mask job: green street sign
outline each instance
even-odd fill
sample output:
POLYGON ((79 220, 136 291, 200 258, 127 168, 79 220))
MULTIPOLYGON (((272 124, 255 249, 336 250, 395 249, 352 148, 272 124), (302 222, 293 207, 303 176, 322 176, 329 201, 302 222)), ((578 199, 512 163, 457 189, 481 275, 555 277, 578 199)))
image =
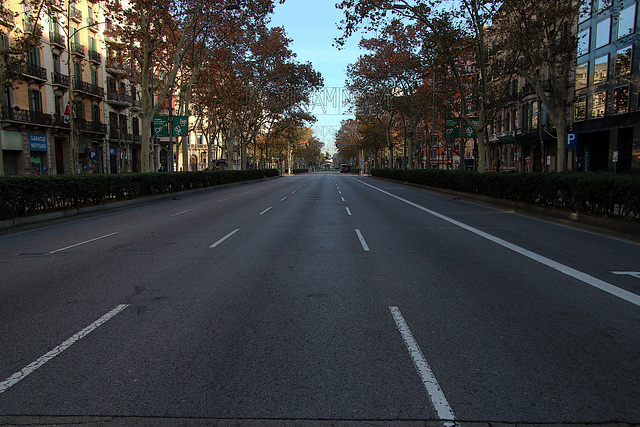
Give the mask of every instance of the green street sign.
MULTIPOLYGON (((466 123, 464 123, 464 137, 467 138, 477 138, 477 134, 472 127, 468 125, 464 119, 462 120, 466 123)), ((477 127, 479 123, 479 119, 476 117, 469 117, 469 119, 473 124, 473 125, 477 127)))
POLYGON ((153 133, 156 137, 168 137, 169 135, 168 116, 153 116, 153 123, 152 127, 153 133))
POLYGON ((445 138, 450 139, 460 138, 460 118, 456 117, 451 118, 445 118, 445 138))
POLYGON ((173 116, 173 136, 188 136, 188 116, 173 116))
MULTIPOLYGON (((169 126, 169 116, 154 116, 153 121, 153 132, 156 137, 167 137, 171 136, 169 126)), ((172 136, 188 136, 188 116, 173 116, 173 132, 172 136)))

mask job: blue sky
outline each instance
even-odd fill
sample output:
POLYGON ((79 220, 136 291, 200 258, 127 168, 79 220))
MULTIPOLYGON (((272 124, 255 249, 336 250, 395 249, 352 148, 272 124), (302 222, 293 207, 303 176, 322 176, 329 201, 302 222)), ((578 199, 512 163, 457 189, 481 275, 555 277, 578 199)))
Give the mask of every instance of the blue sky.
POLYGON ((284 4, 278 4, 271 21, 271 26, 281 26, 285 28, 288 38, 292 39, 290 47, 296 53, 298 62, 311 62, 315 70, 320 72, 324 78, 325 90, 316 97, 311 113, 319 119, 313 126, 315 136, 325 143, 325 151, 336 152, 333 136, 340 126, 340 121, 348 117, 342 101, 346 98, 343 91, 345 82, 347 65, 356 61, 359 54, 358 45, 359 39, 351 38, 345 49, 339 50, 332 46, 334 38, 341 34, 336 25, 342 18, 342 11, 335 8, 335 0, 286 0, 284 4))

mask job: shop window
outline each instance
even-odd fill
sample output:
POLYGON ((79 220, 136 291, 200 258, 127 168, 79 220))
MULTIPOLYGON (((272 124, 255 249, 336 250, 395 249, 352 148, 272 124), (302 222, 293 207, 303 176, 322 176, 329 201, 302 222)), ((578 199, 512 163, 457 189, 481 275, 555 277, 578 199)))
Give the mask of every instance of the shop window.
POLYGON ((577 98, 574 104, 575 105, 574 120, 575 121, 582 121, 586 120, 586 102, 587 98, 586 96, 582 96, 577 98))
POLYGON ((606 81, 608 78, 608 72, 609 54, 596 58, 595 62, 594 73, 594 84, 600 83, 606 81))
POLYGON ((614 89, 613 108, 613 114, 623 114, 629 112, 630 89, 630 85, 625 85, 614 89))
POLYGON ((576 89, 586 88, 588 81, 588 73, 589 63, 587 62, 579 65, 576 69, 576 86, 575 84, 576 89))
POLYGON ((610 17, 598 23, 596 27, 596 49, 604 46, 610 43, 611 23, 611 19, 610 17))
POLYGON ((624 48, 620 49, 616 52, 615 67, 615 73, 616 77, 625 75, 631 73, 632 69, 632 45, 624 48))
POLYGON ((635 29, 636 9, 636 5, 635 3, 621 11, 618 17, 617 32, 617 37, 621 38, 634 33, 635 29))
POLYGON ((579 33, 578 38, 579 38, 578 45, 578 56, 581 56, 588 53, 590 49, 590 28, 587 28, 579 33))
POLYGON ((593 119, 600 118, 605 116, 606 106, 606 92, 598 92, 593 95, 593 100, 591 112, 591 118, 593 119))

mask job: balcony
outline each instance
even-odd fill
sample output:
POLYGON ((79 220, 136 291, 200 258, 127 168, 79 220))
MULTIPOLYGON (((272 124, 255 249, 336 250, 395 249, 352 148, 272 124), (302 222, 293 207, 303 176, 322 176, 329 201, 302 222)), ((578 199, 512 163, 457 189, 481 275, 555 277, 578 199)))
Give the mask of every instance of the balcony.
POLYGON ((26 63, 16 62, 9 62, 7 65, 7 69, 12 72, 20 76, 26 80, 37 82, 42 84, 47 81, 47 73, 46 68, 27 62, 26 63))
POLYGON ((88 54, 89 60, 98 64, 102 63, 101 62, 101 55, 99 52, 90 49, 88 52, 88 54))
POLYGON ((73 89, 80 92, 84 93, 90 96, 102 99, 104 98, 104 88, 85 82, 78 78, 75 78, 73 84, 73 89))
POLYGON ((108 90, 107 95, 107 103, 113 106, 118 107, 124 108, 132 106, 132 101, 131 96, 123 92, 108 90))
POLYGON ((60 88, 64 89, 66 91, 69 85, 70 80, 69 77, 58 72, 52 72, 52 83, 60 88))
POLYGON ((63 50, 66 48, 66 42, 65 37, 61 34, 51 31, 49 34, 49 38, 51 45, 60 49, 63 50))
POLYGON ((47 126, 53 126, 53 115, 34 111, 8 108, 4 108, 2 112, 2 119, 5 121, 9 121, 33 124, 47 126))
POLYGON ((53 114, 53 126, 58 127, 69 128, 69 115, 53 114))
POLYGON ((99 31, 98 21, 91 16, 88 16, 87 18, 87 22, 89 31, 91 31, 95 33, 99 31))
POLYGON ((141 109, 141 101, 138 99, 132 99, 132 101, 131 110, 136 111, 140 111, 141 109))
POLYGON ((70 18, 76 22, 77 23, 83 22, 82 21, 82 11, 76 9, 75 3, 71 3, 70 6, 70 18))
POLYGON ((39 32, 41 32, 42 28, 42 26, 32 21, 25 21, 24 24, 24 33, 27 34, 39 32))
POLYGON ((9 9, 4 13, 0 14, 0 24, 2 24, 6 26, 13 27, 15 23, 14 18, 13 11, 12 13, 9 9))
POLYGON ((84 57, 85 55, 85 48, 82 44, 78 42, 72 41, 71 45, 71 49, 72 53, 78 56, 84 57))
POLYGON ((106 71, 114 76, 121 77, 129 75, 130 71, 130 67, 126 65, 111 58, 107 57, 106 64, 106 71))
POLYGON ((107 127, 105 123, 97 122, 87 121, 83 119, 75 119, 74 122, 78 129, 82 132, 96 133, 105 134, 107 133, 107 127))

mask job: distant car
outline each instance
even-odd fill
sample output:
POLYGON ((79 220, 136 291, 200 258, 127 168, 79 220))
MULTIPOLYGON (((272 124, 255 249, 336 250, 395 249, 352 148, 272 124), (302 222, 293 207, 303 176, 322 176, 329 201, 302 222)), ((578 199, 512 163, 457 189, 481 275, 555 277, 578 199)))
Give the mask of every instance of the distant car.
POLYGON ((340 172, 343 173, 348 173, 349 171, 349 166, 346 164, 342 164, 340 168, 340 172))

